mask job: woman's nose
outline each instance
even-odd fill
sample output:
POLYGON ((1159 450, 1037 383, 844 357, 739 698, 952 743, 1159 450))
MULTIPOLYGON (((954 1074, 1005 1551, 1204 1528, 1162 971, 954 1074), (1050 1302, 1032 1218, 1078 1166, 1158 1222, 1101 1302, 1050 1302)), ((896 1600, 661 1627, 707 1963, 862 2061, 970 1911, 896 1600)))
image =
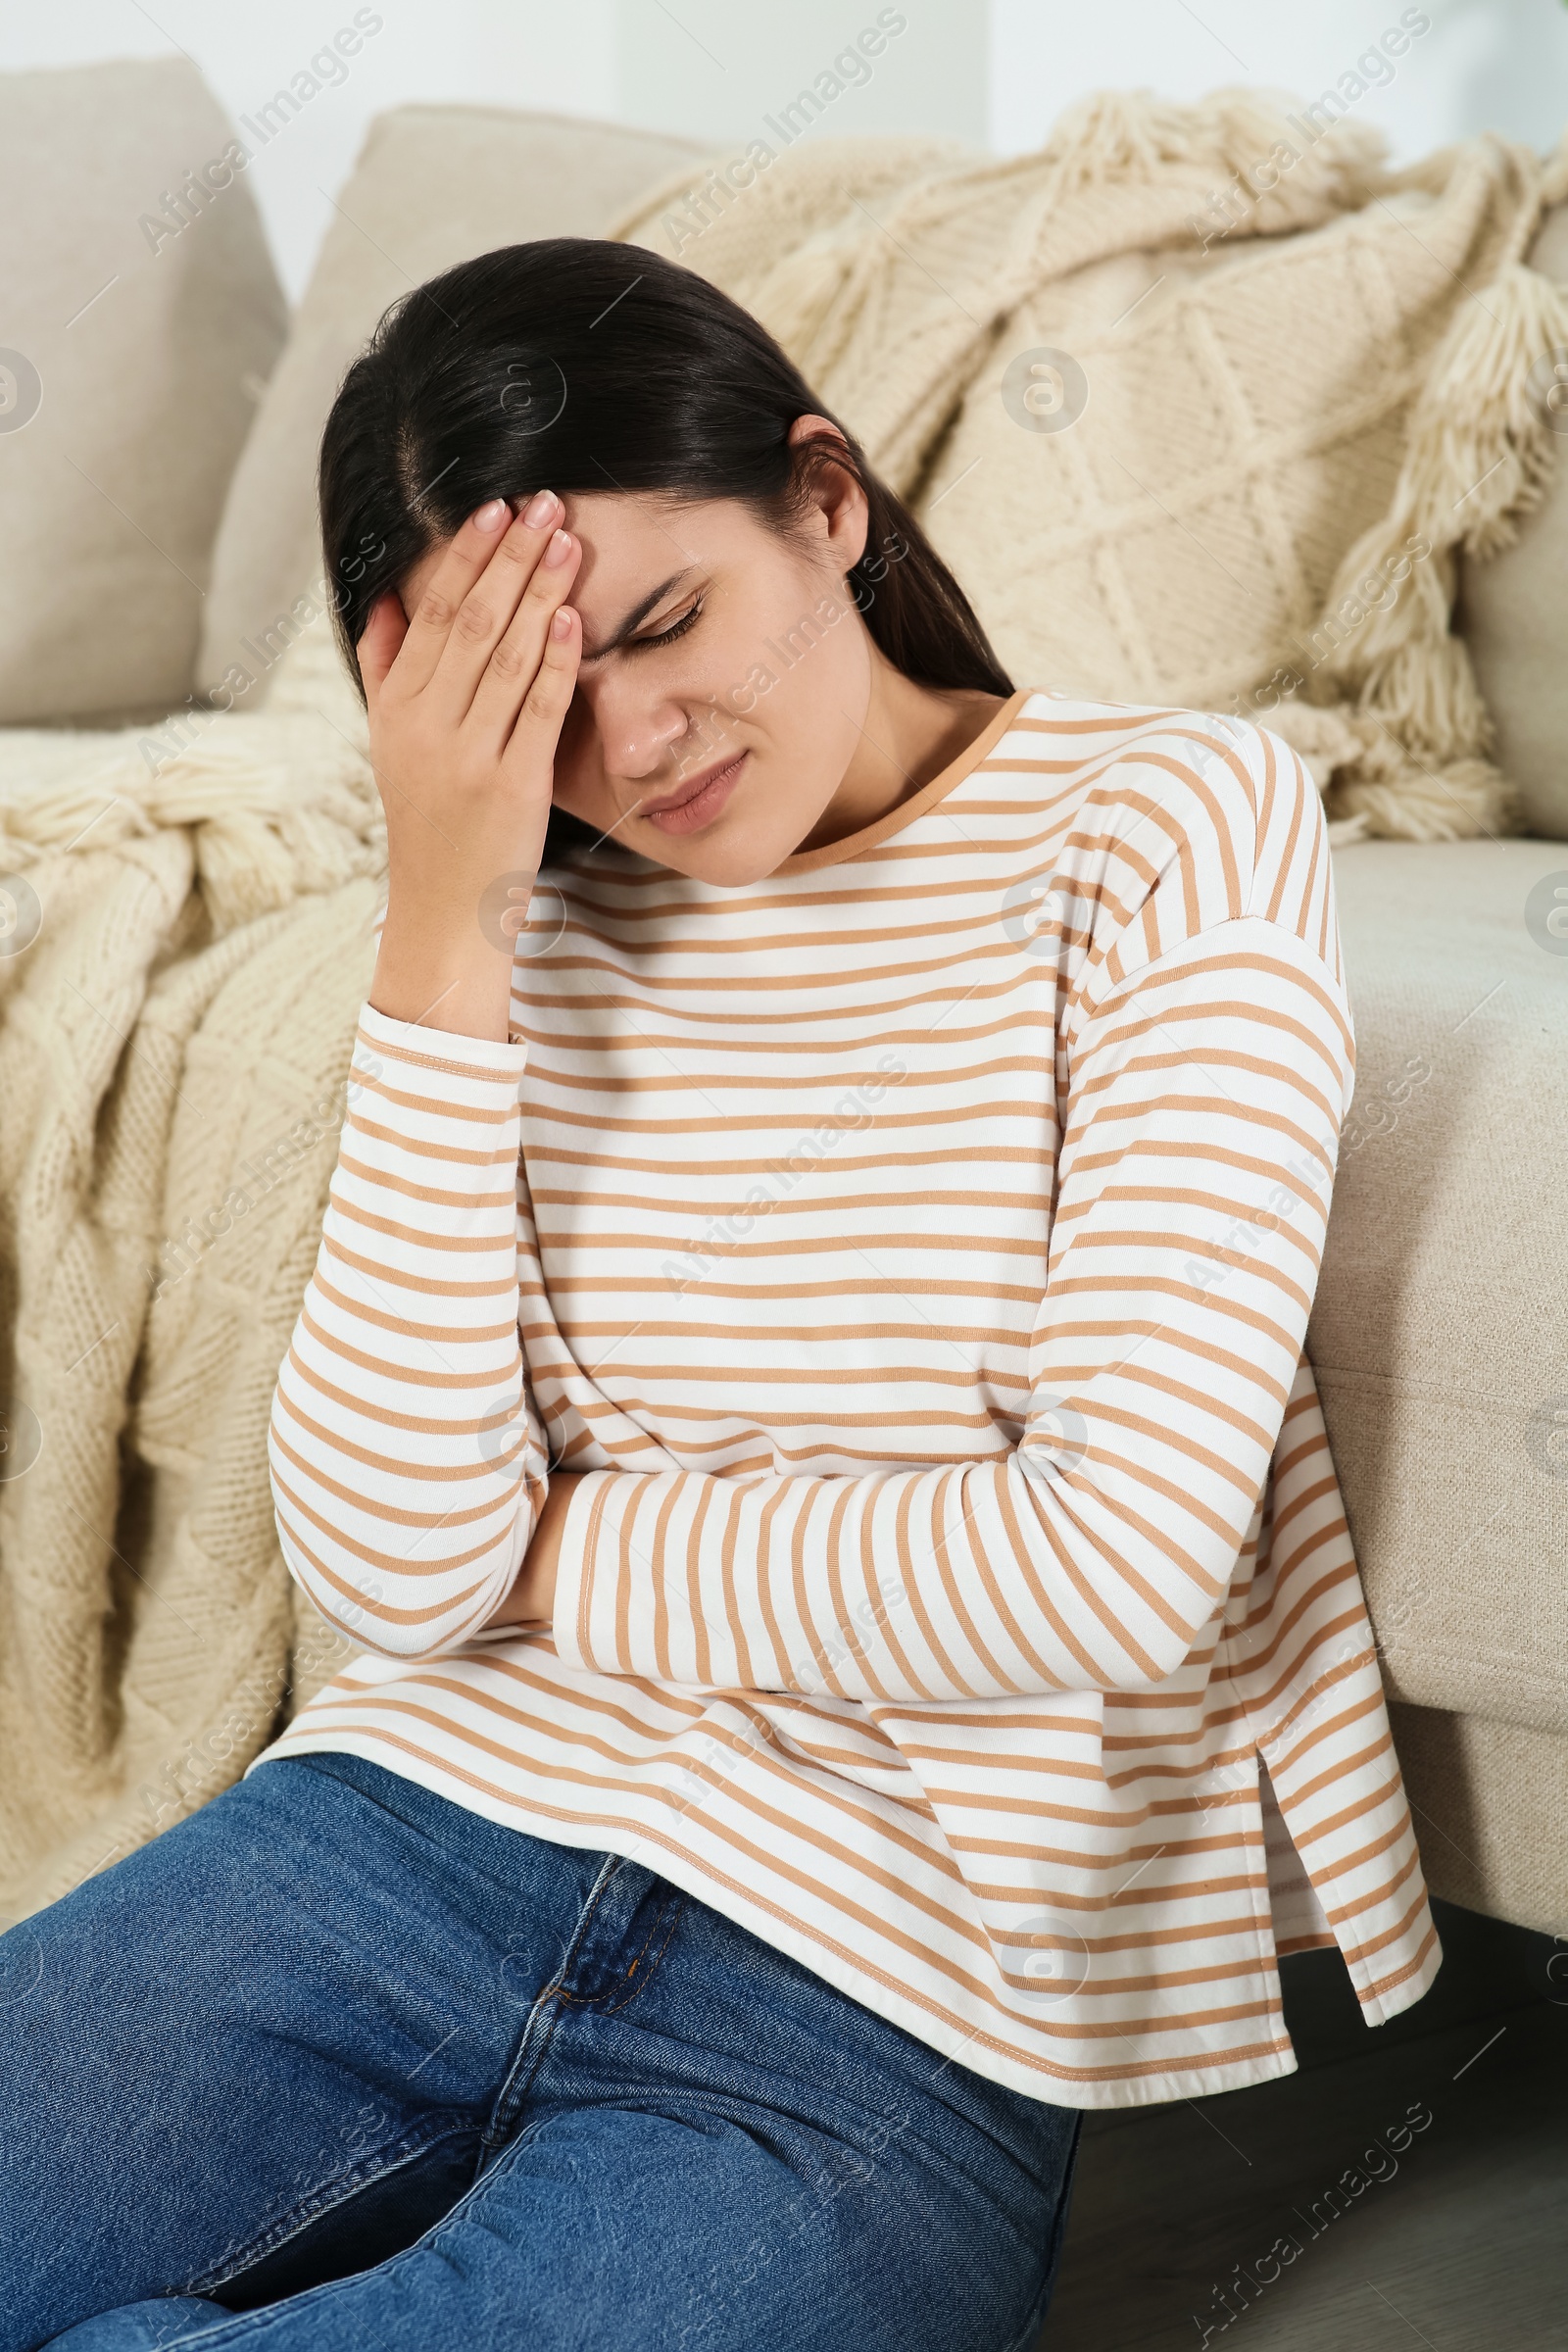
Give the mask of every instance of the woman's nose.
POLYGON ((609 777, 641 782, 666 765, 671 748, 690 730, 689 713, 666 696, 640 695, 630 682, 605 680, 582 686, 599 739, 604 770, 609 777))

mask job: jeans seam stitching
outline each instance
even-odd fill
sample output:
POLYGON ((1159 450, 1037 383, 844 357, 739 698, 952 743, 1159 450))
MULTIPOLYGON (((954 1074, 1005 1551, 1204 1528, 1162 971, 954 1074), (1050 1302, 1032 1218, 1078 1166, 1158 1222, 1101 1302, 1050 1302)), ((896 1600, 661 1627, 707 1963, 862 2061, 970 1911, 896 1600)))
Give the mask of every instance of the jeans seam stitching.
MULTIPOLYGON (((687 1897, 683 1893, 671 1904, 666 1904, 668 1922, 646 1973, 630 1991, 612 2000, 606 1994, 578 2003, 584 2009, 593 2009, 602 2015, 615 2014, 635 2000, 656 1976, 687 1902, 687 1897)), ((651 1930, 633 1965, 640 1966, 662 1923, 662 1915, 651 1930)))
POLYGON ((291 2240, 324 2213, 334 2210, 447 2138, 456 2138, 477 2128, 470 2122, 416 2132, 389 2144, 399 2152, 382 2162, 369 2157, 319 2186, 311 2196, 243 2247, 234 2259, 220 2258, 224 2267, 211 2266, 177 2292, 199 2295, 231 2280, 291 2240))
POLYGON ((502 2121, 509 2108, 514 2114, 519 2112, 552 2041, 561 2013, 562 1999, 571 1999, 565 1981, 593 1918, 624 1857, 611 1854, 607 1858, 578 1917, 557 1979, 540 1990, 528 2012, 512 2058, 481 2132, 481 2149, 498 2149, 513 2135, 502 2121), (538 2048, 529 2055, 536 2018, 540 2020, 538 2048))

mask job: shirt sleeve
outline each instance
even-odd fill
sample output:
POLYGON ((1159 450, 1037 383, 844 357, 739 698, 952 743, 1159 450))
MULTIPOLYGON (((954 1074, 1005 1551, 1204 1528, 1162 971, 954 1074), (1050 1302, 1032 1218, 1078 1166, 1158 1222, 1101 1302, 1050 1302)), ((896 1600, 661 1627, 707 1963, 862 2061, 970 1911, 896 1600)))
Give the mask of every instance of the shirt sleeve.
POLYGON ((279 1541, 289 1569, 323 1616, 364 1648, 388 1657, 434 1657, 475 1638, 514 1582, 546 1491, 548 1456, 523 1375, 517 1326, 519 1098, 526 1049, 396 1021, 363 1006, 346 1094, 342 1137, 316 1266, 276 1387, 269 1439, 279 1541))
POLYGON ((558 1654, 588 1669, 695 1686, 827 1692, 860 1702, 950 1701, 1064 1690, 1137 1690, 1159 1684, 1183 1664, 1223 1602, 1259 1502, 1303 1346, 1324 1242, 1341 1127, 1353 1086, 1353 1036, 1332 933, 1327 950, 1268 916, 1246 911, 1168 940, 1187 881, 1176 858, 1162 909, 1130 917, 1101 968, 1069 1047, 1046 1283, 1032 1334, 1029 1401, 1020 1443, 1002 1459, 846 1477, 588 1472, 565 1514, 553 1624, 558 1654))

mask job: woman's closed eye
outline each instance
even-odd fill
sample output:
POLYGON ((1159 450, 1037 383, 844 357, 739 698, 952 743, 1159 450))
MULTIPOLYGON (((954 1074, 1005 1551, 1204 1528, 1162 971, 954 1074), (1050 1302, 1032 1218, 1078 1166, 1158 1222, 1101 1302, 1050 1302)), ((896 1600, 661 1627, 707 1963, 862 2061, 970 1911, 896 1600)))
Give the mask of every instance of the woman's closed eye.
POLYGON ((667 645, 685 633, 701 615, 706 600, 700 596, 687 611, 670 625, 656 634, 634 637, 626 642, 626 651, 639 650, 667 645))

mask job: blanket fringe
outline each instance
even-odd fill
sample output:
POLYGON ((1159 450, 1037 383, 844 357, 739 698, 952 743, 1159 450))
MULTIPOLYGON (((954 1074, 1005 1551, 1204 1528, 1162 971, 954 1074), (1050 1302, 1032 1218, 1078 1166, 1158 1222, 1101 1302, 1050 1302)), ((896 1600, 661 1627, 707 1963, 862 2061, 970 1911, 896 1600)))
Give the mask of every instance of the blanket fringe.
POLYGON ((1339 120, 1310 136, 1287 93, 1227 84, 1193 104, 1171 102, 1151 91, 1098 91, 1071 105, 1058 120, 1041 157, 1052 166, 1049 192, 1053 204, 1081 193, 1089 186, 1151 181, 1173 166, 1189 166, 1242 184, 1258 212, 1251 233, 1269 234, 1303 209, 1349 210, 1362 204, 1386 176, 1387 138, 1374 126, 1339 120), (1289 204, 1278 172, 1273 185, 1264 185, 1261 172, 1272 159, 1289 157, 1289 204))
POLYGON ((1489 758, 1494 731, 1464 645, 1449 629, 1457 550, 1483 562, 1515 537, 1520 518, 1538 505, 1554 464, 1556 436, 1533 374, 1544 353, 1568 345, 1568 293, 1519 262, 1456 314, 1435 355, 1410 415, 1404 458, 1389 512, 1348 551, 1328 595, 1320 635, 1340 618, 1362 615, 1322 662, 1316 699, 1342 703, 1359 745, 1336 772, 1330 808, 1337 816, 1361 812, 1373 833, 1435 841, 1514 828, 1519 818, 1515 790, 1489 758))

